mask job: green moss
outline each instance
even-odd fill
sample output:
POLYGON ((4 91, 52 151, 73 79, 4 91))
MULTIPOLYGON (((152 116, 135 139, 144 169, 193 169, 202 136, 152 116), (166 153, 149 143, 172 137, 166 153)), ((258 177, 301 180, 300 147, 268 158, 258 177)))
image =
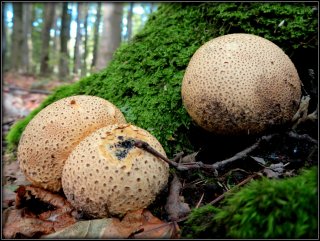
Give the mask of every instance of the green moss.
POLYGON ((305 170, 298 176, 282 180, 272 180, 265 178, 261 180, 251 182, 247 186, 240 189, 240 191, 230 194, 225 198, 221 208, 215 208, 209 205, 193 210, 183 229, 185 237, 201 238, 205 237, 209 238, 218 237, 237 238, 307 238, 317 238, 318 223, 318 206, 317 169, 313 168, 309 170, 305 170))
POLYGON ((165 3, 154 13, 150 17, 143 30, 138 34, 127 44, 122 44, 115 54, 114 59, 106 69, 69 86, 60 88, 55 92, 36 110, 25 119, 14 126, 7 137, 10 147, 15 147, 18 143, 20 136, 26 125, 39 110, 56 100, 70 95, 83 94, 95 95, 109 100, 121 109, 128 121, 149 131, 161 142, 169 156, 182 150, 188 152, 193 150, 187 135, 191 120, 182 104, 180 93, 181 83, 185 70, 192 55, 202 44, 215 37, 234 32, 243 32, 255 34, 267 38, 282 47, 288 54, 292 54, 296 48, 305 47, 315 47, 317 43, 317 18, 313 15, 312 7, 301 3, 215 3, 165 3), (281 27, 277 27, 283 19, 286 23, 281 27))

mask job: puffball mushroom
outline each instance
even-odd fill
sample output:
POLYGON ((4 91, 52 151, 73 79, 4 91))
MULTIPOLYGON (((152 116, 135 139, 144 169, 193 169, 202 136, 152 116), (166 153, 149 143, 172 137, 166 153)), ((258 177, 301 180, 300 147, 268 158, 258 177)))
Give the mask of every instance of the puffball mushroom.
POLYGON ((126 123, 124 116, 118 108, 108 101, 99 97, 83 95, 79 95, 61 99, 49 105, 38 113, 28 124, 22 134, 18 147, 18 152, 17 154, 21 169, 24 173, 27 179, 34 185, 52 191, 59 191, 61 188, 61 178, 63 166, 69 154, 82 139, 92 132, 99 128, 110 124, 121 123, 126 123))
POLYGON ((63 169, 62 180, 63 190, 69 202, 77 209, 93 217, 98 218, 108 217, 112 215, 123 215, 129 211, 139 210, 146 207, 153 202, 157 194, 167 185, 169 174, 169 167, 167 163, 144 150, 139 148, 134 145, 134 140, 140 140, 146 142, 165 157, 167 155, 161 145, 155 137, 145 130, 130 124, 124 124, 120 125, 114 124, 99 129, 88 136, 73 150, 67 160, 63 169))
POLYGON ((183 80, 181 93, 184 106, 191 117, 197 124, 208 131, 218 134, 226 135, 237 134, 258 134, 271 126, 283 124, 291 120, 299 105, 301 94, 301 83, 296 68, 288 56, 276 45, 270 41, 261 37, 249 34, 238 33, 225 35, 215 38, 201 46, 193 55, 187 67, 183 80))

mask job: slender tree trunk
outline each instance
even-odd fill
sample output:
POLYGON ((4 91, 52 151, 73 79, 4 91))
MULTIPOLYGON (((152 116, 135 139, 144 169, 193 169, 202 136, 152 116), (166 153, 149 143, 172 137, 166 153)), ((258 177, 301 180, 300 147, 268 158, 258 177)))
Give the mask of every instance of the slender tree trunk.
POLYGON ((121 42, 121 28, 123 8, 123 3, 103 3, 103 29, 100 43, 99 44, 99 51, 97 59, 96 69, 99 70, 105 68, 112 59, 114 51, 118 48, 121 42))
POLYGON ((11 62, 10 66, 12 70, 16 71, 21 72, 20 68, 21 68, 22 51, 23 39, 22 18, 22 4, 20 3, 12 3, 13 7, 13 28, 12 35, 11 58, 11 62))
POLYGON ((53 23, 54 15, 54 11, 55 7, 54 3, 45 3, 44 6, 44 23, 42 33, 42 40, 41 57, 40 74, 43 75, 47 75, 50 73, 49 64, 49 56, 50 36, 50 31, 52 27, 53 23))
POLYGON ((88 37, 88 4, 86 3, 82 3, 84 4, 83 9, 84 7, 84 11, 86 14, 84 20, 84 42, 83 46, 84 50, 82 64, 81 72, 81 76, 86 76, 87 72, 87 64, 88 46, 87 47, 88 37))
POLYGON ((91 69, 94 69, 95 65, 96 67, 97 55, 97 50, 99 43, 99 30, 101 19, 101 2, 99 2, 97 8, 97 15, 94 30, 94 43, 93 56, 92 60, 91 69))
POLYGON ((69 74, 69 61, 68 46, 68 42, 70 38, 70 29, 71 17, 68 10, 68 4, 67 2, 63 2, 62 13, 61 27, 60 36, 60 48, 61 46, 60 53, 59 76, 61 78, 66 78, 69 74))
POLYGON ((6 4, 3 4, 2 15, 2 43, 1 47, 2 53, 2 59, 4 68, 5 70, 7 66, 6 59, 6 51, 7 47, 6 34, 7 30, 6 32, 6 27, 5 20, 6 22, 5 13, 6 4))
POLYGON ((127 19, 127 34, 126 39, 129 40, 131 39, 132 33, 132 19, 133 11, 134 3, 132 2, 130 2, 127 19))
POLYGON ((77 75, 81 66, 81 60, 80 49, 79 49, 81 42, 81 25, 83 18, 82 3, 77 3, 77 26, 76 39, 74 49, 74 64, 73 73, 77 75))
POLYGON ((30 71, 30 64, 31 40, 31 7, 30 3, 22 3, 23 13, 23 37, 22 56, 22 66, 21 68, 24 73, 29 73, 30 71))
POLYGON ((52 42, 52 52, 51 59, 55 60, 52 62, 54 63, 53 67, 53 71, 54 73, 58 73, 59 69, 59 64, 58 66, 60 53, 59 54, 60 46, 60 37, 59 33, 60 29, 57 23, 59 18, 61 17, 61 12, 60 7, 61 9, 61 3, 56 2, 55 5, 55 13, 54 17, 53 24, 52 28, 54 32, 52 42))

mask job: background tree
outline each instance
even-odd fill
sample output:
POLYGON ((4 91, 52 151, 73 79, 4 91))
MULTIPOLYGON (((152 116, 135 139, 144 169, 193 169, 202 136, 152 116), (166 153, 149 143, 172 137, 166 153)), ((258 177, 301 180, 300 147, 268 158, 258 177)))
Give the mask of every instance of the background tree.
POLYGON ((81 76, 86 76, 87 72, 87 65, 88 47, 87 45, 88 41, 88 16, 89 18, 88 9, 88 5, 87 3, 82 3, 84 4, 83 9, 83 10, 85 14, 84 21, 84 32, 83 49, 84 49, 82 61, 81 72, 81 76))
POLYGON ((11 37, 12 46, 11 47, 11 55, 10 59, 11 61, 10 66, 13 71, 16 71, 21 72, 21 68, 22 62, 21 64, 22 54, 23 37, 22 20, 22 4, 20 3, 12 3, 13 7, 13 29, 11 37))
POLYGON ((121 28, 123 8, 123 3, 104 3, 102 7, 103 11, 103 28, 101 38, 104 40, 99 42, 99 49, 96 66, 96 70, 99 70, 105 68, 111 60, 114 52, 120 44, 121 40, 121 28))
POLYGON ((81 36, 81 25, 83 21, 83 10, 82 12, 83 3, 77 3, 77 21, 76 19, 77 25, 77 29, 75 42, 74 51, 74 64, 73 73, 77 75, 78 75, 78 72, 81 66, 81 57, 80 52, 81 36))
POLYGON ((59 77, 63 79, 64 78, 66 78, 69 74, 69 57, 68 46, 68 42, 70 38, 70 27, 71 17, 70 13, 68 9, 68 3, 63 1, 62 10, 61 28, 60 35, 60 56, 59 73, 59 77))
POLYGON ((127 29, 126 40, 129 40, 131 38, 132 32, 132 20, 133 10, 134 4, 135 3, 131 2, 130 1, 129 6, 127 18, 127 29))
POLYGON ((54 15, 55 11, 55 3, 45 3, 44 6, 44 23, 42 31, 42 44, 40 72, 41 75, 46 75, 50 74, 51 70, 49 68, 49 56, 50 36, 50 31, 53 25, 54 15))
MULTIPOLYGON (((3 8, 2 11, 2 43, 1 47, 2 53, 2 58, 3 62, 5 60, 7 44, 6 37, 7 37, 6 22, 5 14, 6 12, 5 10, 6 4, 3 4, 2 7, 3 8)), ((4 64, 6 64, 5 61, 4 64)))
POLYGON ((93 54, 91 66, 91 69, 94 69, 96 65, 97 55, 97 50, 99 42, 99 30, 101 19, 101 2, 99 2, 97 8, 97 12, 96 19, 94 27, 94 35, 93 50, 93 54))

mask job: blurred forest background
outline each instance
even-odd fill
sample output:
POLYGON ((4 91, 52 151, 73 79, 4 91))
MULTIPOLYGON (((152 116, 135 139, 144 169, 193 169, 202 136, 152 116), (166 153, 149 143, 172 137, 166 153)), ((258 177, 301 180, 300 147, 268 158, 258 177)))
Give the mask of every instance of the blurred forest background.
POLYGON ((4 118, 9 121, 13 118, 22 118, 39 105, 46 96, 54 87, 76 81, 106 67, 112 58, 114 52, 122 42, 128 42, 144 25, 149 15, 157 9, 158 3, 134 2, 118 2, 114 3, 100 2, 60 2, 46 3, 36 2, 32 3, 20 2, 2 2, 2 82, 4 91, 4 118))
POLYGON ((57 76, 61 79, 66 80, 84 76, 101 69, 105 67, 111 59, 114 51, 122 42, 129 41, 143 26, 146 21, 149 14, 156 10, 158 4, 139 2, 113 3, 100 2, 96 3, 75 2, 33 3, 23 3, 19 2, 11 3, 2 3, 2 46, 3 68, 5 72, 10 71, 16 72, 22 74, 31 74, 37 76, 43 76, 50 77, 57 76))

